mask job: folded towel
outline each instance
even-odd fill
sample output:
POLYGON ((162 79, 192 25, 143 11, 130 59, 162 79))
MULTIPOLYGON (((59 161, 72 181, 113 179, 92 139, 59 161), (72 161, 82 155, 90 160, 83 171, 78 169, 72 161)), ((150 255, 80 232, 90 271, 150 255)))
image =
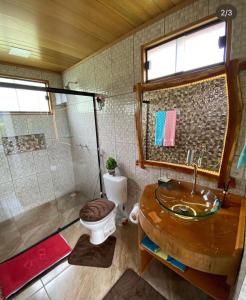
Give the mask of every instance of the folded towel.
POLYGON ((157 113, 156 111, 156 117, 155 134, 155 145, 160 146, 164 145, 163 144, 163 136, 165 125, 166 116, 166 112, 162 111, 158 111, 157 113))
POLYGON ((180 270, 184 272, 187 268, 187 266, 178 261, 172 257, 170 256, 168 256, 167 261, 174 266, 180 270))
POLYGON ((165 126, 164 130, 164 134, 163 145, 166 146, 174 146, 175 144, 175 140, 176 122, 176 110, 171 110, 173 111, 167 111, 166 114, 165 126))
POLYGON ((142 245, 146 248, 153 252, 156 252, 161 248, 153 242, 153 241, 148 238, 148 236, 147 237, 146 235, 142 241, 142 245))
POLYGON ((165 260, 167 260, 168 256, 166 253, 161 250, 158 250, 156 253, 156 255, 165 260))
POLYGON ((240 168, 244 166, 245 164, 246 166, 246 142, 245 144, 242 151, 239 159, 238 162, 237 168, 240 168))

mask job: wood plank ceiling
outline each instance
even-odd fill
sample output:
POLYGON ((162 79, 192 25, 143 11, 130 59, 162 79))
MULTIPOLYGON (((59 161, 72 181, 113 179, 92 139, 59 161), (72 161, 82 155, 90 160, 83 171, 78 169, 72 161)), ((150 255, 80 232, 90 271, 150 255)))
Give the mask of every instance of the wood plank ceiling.
POLYGON ((95 52, 130 31, 152 18, 173 7, 184 0, 0 0, 0 61, 37 67, 47 69, 54 71, 62 71, 95 52), (12 47, 24 49, 31 51, 31 55, 27 58, 10 55, 9 51, 12 47))

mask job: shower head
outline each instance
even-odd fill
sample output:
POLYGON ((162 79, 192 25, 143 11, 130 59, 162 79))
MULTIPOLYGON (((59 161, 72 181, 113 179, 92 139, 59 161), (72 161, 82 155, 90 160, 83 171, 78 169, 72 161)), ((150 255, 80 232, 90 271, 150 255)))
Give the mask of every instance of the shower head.
POLYGON ((78 84, 78 82, 76 81, 68 81, 64 87, 66 89, 70 89, 70 84, 78 84))

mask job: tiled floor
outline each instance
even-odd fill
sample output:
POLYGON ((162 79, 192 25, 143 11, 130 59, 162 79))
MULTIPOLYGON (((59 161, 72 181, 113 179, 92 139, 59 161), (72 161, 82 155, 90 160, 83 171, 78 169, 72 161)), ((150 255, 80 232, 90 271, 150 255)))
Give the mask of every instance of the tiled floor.
MULTIPOLYGON (((137 226, 130 224, 118 228, 116 234, 117 240, 113 262, 111 268, 99 268, 76 266, 71 266, 65 261, 15 297, 15 299, 21 300, 25 299, 40 300, 44 300, 49 299, 56 300, 101 300, 128 267, 136 271, 138 266, 137 235, 137 226)), ((153 261, 150 267, 144 274, 144 278, 155 288, 169 300, 188 300, 193 299, 206 300, 211 299, 198 290, 173 272, 165 267, 157 261, 153 261)), ((81 235, 87 231, 77 222, 62 232, 62 234, 69 243, 73 247, 81 235)))
POLYGON ((24 213, 20 214, 13 218, 0 223, 0 262, 5 260, 24 250, 48 236, 60 228, 68 224, 79 217, 79 212, 82 206, 88 200, 81 193, 77 193, 76 196, 71 197, 71 195, 64 196, 51 202, 46 203, 30 210, 24 213))

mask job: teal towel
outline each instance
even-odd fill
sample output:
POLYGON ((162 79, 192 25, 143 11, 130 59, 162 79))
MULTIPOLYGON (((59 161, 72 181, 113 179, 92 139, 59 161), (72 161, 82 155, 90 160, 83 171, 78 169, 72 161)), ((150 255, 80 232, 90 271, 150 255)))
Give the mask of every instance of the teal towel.
POLYGON ((238 162, 237 168, 244 167, 242 166, 246 165, 246 142, 245 144, 242 151, 239 159, 238 162))
POLYGON ((167 261, 171 264, 176 267, 180 270, 184 272, 187 268, 187 266, 176 260, 172 257, 170 256, 168 256, 167 261))
POLYGON ((148 236, 147 237, 146 235, 142 241, 142 245, 148 249, 153 252, 156 252, 161 248, 153 242, 153 241, 148 238, 148 236))
POLYGON ((156 112, 156 117, 155 134, 155 145, 160 146, 164 145, 163 144, 164 128, 165 128, 166 112, 164 111, 160 111, 156 112))

